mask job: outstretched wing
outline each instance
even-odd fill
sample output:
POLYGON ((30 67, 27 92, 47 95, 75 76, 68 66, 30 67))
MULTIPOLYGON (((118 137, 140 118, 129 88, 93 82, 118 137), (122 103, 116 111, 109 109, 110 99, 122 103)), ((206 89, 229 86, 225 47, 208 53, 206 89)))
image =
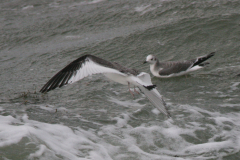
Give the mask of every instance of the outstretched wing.
POLYGON ((171 116, 167 109, 166 104, 163 99, 159 92, 157 91, 156 87, 157 86, 152 84, 151 79, 149 74, 143 72, 139 74, 135 80, 139 85, 138 86, 138 87, 146 96, 149 100, 158 110, 164 114, 169 118, 171 117, 171 116))
POLYGON ((40 91, 41 93, 47 92, 56 88, 59 87, 76 82, 84 78, 93 74, 106 73, 112 73, 123 74, 123 73, 119 71, 113 63, 107 61, 92 55, 85 55, 75 60, 69 64, 55 75, 44 85, 40 91))

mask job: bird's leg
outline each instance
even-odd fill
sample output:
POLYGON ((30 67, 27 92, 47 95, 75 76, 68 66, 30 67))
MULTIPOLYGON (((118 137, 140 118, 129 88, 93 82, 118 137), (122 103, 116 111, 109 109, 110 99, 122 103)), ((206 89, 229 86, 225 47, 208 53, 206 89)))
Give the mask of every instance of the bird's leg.
POLYGON ((134 99, 134 94, 130 89, 130 83, 128 81, 128 86, 130 94, 133 96, 134 99))
POLYGON ((135 85, 134 88, 134 92, 136 92, 137 94, 141 94, 135 89, 135 85))

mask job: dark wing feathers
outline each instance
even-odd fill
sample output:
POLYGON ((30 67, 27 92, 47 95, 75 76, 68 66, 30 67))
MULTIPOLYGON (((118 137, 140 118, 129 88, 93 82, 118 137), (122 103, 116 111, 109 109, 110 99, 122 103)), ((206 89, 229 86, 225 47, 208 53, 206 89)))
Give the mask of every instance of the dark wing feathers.
POLYGON ((199 57, 198 58, 193 60, 194 62, 193 66, 191 67, 197 66, 195 65, 200 65, 200 64, 213 56, 214 56, 215 52, 213 52, 205 56, 199 57))
POLYGON ((67 84, 69 79, 71 78, 73 74, 76 74, 76 72, 80 67, 81 69, 82 64, 84 63, 86 59, 89 55, 85 55, 75 60, 69 64, 64 68, 61 70, 55 75, 44 85, 40 91, 41 93, 47 92, 54 89, 58 87, 61 87, 67 84))
POLYGON ((112 63, 103 59, 92 55, 88 55, 89 58, 91 58, 91 60, 99 64, 100 65, 104 66, 105 67, 113 68, 114 69, 119 69, 116 67, 117 66, 113 64, 115 63, 112 63))
POLYGON ((75 60, 69 64, 55 75, 44 85, 40 91, 41 93, 47 92, 54 89, 58 87, 61 87, 69 83, 74 83, 74 82, 83 78, 89 75, 106 72, 120 72, 127 74, 131 74, 136 75, 140 73, 133 69, 129 69, 124 67, 117 63, 113 63, 92 55, 85 55, 75 60), (99 68, 100 67, 105 68, 105 71, 102 72, 99 68), (76 77, 78 78, 74 80, 74 81, 72 80, 76 77))

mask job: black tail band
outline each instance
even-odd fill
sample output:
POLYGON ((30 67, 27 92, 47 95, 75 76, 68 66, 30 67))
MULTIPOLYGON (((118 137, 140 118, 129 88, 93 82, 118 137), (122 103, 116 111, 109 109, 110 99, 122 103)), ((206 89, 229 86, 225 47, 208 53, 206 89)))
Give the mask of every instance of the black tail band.
POLYGON ((151 90, 157 87, 155 86, 157 85, 151 85, 149 86, 144 86, 146 89, 151 90))

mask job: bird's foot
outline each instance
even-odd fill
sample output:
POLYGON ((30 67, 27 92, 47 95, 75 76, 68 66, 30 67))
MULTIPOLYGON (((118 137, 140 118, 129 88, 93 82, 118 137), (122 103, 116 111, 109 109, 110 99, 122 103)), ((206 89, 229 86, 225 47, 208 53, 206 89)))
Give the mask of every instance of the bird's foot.
POLYGON ((134 94, 130 89, 129 87, 129 91, 130 93, 133 97, 134 99, 134 94))
POLYGON ((135 88, 134 86, 134 92, 138 94, 140 94, 135 88))
POLYGON ((134 99, 134 94, 130 89, 130 83, 128 81, 128 86, 130 94, 133 96, 134 99))

